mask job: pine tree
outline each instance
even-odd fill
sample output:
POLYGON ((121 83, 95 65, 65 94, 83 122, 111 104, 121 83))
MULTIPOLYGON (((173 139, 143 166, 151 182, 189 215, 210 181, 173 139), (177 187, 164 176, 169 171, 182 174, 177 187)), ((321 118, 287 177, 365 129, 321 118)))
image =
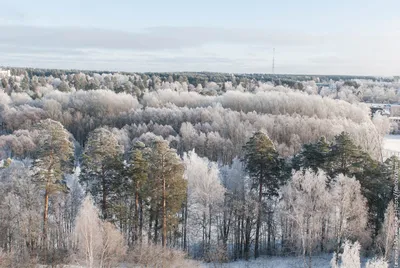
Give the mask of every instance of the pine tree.
POLYGON ((352 139, 348 133, 343 132, 336 136, 334 142, 329 146, 322 137, 317 143, 304 145, 302 151, 292 159, 292 165, 295 170, 310 168, 314 170, 320 168, 326 172, 330 176, 330 180, 334 180, 340 173, 349 177, 354 177, 360 182, 363 195, 368 199, 369 217, 370 225, 375 227, 375 235, 377 235, 384 218, 384 211, 391 197, 392 183, 390 179, 390 160, 387 160, 385 166, 380 162, 375 160, 367 153, 354 143, 352 139))
POLYGON ((304 144, 300 153, 295 156, 292 161, 293 168, 296 170, 303 169, 307 169, 311 168, 315 173, 319 169, 328 170, 328 157, 330 150, 329 145, 324 137, 321 137, 317 143, 304 144))
POLYGON ((96 201, 97 202, 101 203, 101 207, 103 219, 109 218, 110 207, 109 206, 110 198, 115 191, 120 187, 122 177, 121 174, 122 169, 121 150, 117 139, 113 133, 107 129, 103 128, 98 128, 89 134, 88 140, 84 149, 81 176, 81 182, 85 183, 88 189, 96 201))
POLYGON ((156 213, 161 212, 162 222, 162 244, 164 248, 167 243, 167 231, 176 225, 177 215, 181 208, 186 195, 187 184, 183 177, 184 167, 182 162, 174 150, 169 148, 167 142, 163 141, 155 141, 153 145, 149 160, 151 179, 150 185, 152 188, 152 199, 153 209, 156 213))
POLYGON ((371 227, 374 227, 374 236, 378 235, 379 230, 384 218, 384 212, 387 205, 390 200, 391 196, 392 183, 385 171, 385 167, 379 162, 371 158, 369 154, 365 152, 358 146, 356 146, 348 133, 342 132, 341 134, 335 137, 335 141, 330 148, 328 167, 329 166, 328 174, 333 178, 340 174, 350 177, 354 177, 360 182, 362 194, 367 198, 369 210, 369 220, 371 227))
POLYGON ((363 172, 363 167, 366 160, 370 160, 368 155, 362 152, 361 148, 355 145, 348 133, 343 132, 334 138, 335 140, 330 149, 329 158, 330 165, 328 173, 332 178, 337 176, 338 174, 342 174, 350 177, 355 176, 363 172))
POLYGON ((143 202, 148 176, 149 164, 144 154, 145 146, 143 143, 136 143, 135 148, 132 154, 131 164, 129 168, 129 176, 131 180, 130 188, 134 197, 134 213, 133 234, 132 241, 141 240, 142 236, 143 220, 143 202))
MULTIPOLYGON (((263 210, 263 198, 266 197, 269 199, 278 195, 278 188, 282 185, 283 179, 282 173, 284 169, 284 161, 279 156, 272 142, 267 135, 261 132, 256 132, 246 144, 244 148, 245 152, 245 155, 243 159, 247 171, 253 181, 253 187, 258 189, 258 209, 256 226, 255 249, 255 258, 259 257, 259 240, 262 214, 263 210)), ((270 231, 268 234, 268 240, 270 240, 270 231)), ((270 247, 269 242, 267 247, 270 247)))
POLYGON ((48 209, 49 207, 49 196, 58 192, 67 190, 66 184, 63 180, 65 172, 71 171, 73 164, 73 156, 74 148, 73 144, 70 140, 70 135, 67 130, 65 130, 61 123, 48 119, 39 122, 35 128, 38 132, 37 139, 37 146, 38 150, 35 153, 35 159, 33 165, 35 176, 35 181, 44 187, 44 199, 43 222, 43 238, 46 244, 47 236, 48 209))

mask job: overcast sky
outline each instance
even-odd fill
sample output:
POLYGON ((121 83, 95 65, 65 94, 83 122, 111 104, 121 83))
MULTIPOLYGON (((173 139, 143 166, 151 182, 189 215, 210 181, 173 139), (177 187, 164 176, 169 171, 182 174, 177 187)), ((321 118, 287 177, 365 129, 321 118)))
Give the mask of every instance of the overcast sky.
POLYGON ((400 74, 400 0, 336 0, 332 1, 314 0, 249 0, 243 1, 229 0, 139 0, 68 0, 64 1, 36 0, 0 0, 0 65, 7 66, 124 71, 209 71, 242 73, 247 72, 270 73, 272 69, 272 50, 276 49, 276 73, 378 75, 391 76, 400 74))

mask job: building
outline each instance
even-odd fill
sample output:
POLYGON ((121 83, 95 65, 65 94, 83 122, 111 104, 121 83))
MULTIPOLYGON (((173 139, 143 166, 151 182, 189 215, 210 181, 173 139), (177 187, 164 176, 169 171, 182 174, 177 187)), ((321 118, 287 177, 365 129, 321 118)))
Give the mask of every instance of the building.
POLYGON ((0 69, 0 79, 5 78, 7 78, 11 76, 11 71, 9 70, 4 70, 0 69))
POLYGON ((370 106, 370 113, 371 117, 373 117, 378 114, 389 117, 392 115, 391 112, 391 105, 385 104, 373 104, 371 105, 370 106))

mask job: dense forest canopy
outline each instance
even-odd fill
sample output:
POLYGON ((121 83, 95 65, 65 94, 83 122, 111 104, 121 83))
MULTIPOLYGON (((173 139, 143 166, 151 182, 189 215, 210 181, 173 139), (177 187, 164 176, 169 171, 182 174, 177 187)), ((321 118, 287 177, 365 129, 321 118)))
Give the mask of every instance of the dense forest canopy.
POLYGON ((340 252, 356 240, 364 250, 390 260, 393 244, 393 169, 399 167, 397 158, 382 159, 382 142, 389 129, 389 119, 380 115, 371 118, 369 106, 362 102, 399 102, 399 80, 367 77, 293 76, 252 74, 188 73, 146 73, 142 74, 28 69, 12 68, 11 77, 2 77, 0 85, 0 209, 0 247, 7 259, 16 266, 35 261, 42 263, 85 263, 90 267, 108 267, 119 262, 140 262, 138 250, 150 243, 166 248, 183 250, 194 258, 212 262, 245 259, 262 255, 299 255, 304 257, 304 264, 311 267, 312 254, 340 252), (93 243, 82 242, 89 236, 93 243))

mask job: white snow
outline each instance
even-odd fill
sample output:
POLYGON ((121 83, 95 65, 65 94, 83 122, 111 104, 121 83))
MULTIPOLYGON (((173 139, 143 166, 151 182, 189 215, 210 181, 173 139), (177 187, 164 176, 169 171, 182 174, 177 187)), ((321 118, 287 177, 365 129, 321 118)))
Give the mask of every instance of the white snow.
POLYGON ((400 135, 386 135, 384 139, 383 145, 383 149, 386 150, 400 152, 400 135))
MULTIPOLYGON (((302 257, 262 257, 256 260, 252 259, 248 261, 239 261, 227 263, 219 264, 209 263, 204 267, 211 268, 217 267, 220 268, 293 268, 304 267, 304 261, 302 257)), ((332 254, 327 254, 319 256, 312 256, 312 267, 317 268, 330 268, 330 261, 332 258, 332 254)))
MULTIPOLYGON (((233 262, 223 263, 207 263, 202 265, 201 268, 300 268, 304 267, 304 260, 302 256, 295 257, 293 256, 285 257, 282 256, 278 257, 261 257, 255 260, 253 258, 248 261, 242 260, 233 262)), ((312 256, 312 268, 329 268, 331 267, 330 263, 334 254, 321 254, 323 255, 312 256)), ((364 268, 369 258, 361 257, 361 267, 364 268)), ((346 267, 349 268, 354 268, 352 267, 346 267)))

